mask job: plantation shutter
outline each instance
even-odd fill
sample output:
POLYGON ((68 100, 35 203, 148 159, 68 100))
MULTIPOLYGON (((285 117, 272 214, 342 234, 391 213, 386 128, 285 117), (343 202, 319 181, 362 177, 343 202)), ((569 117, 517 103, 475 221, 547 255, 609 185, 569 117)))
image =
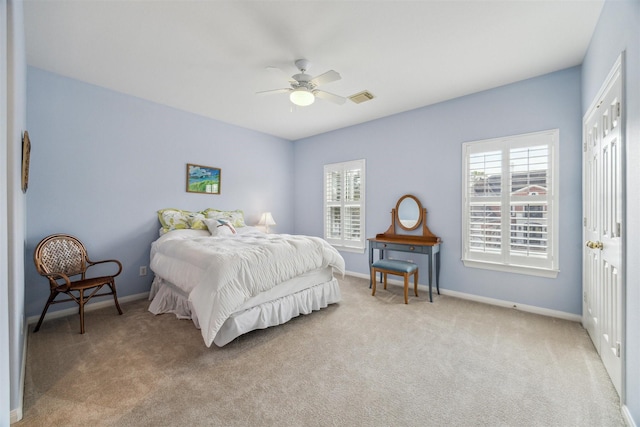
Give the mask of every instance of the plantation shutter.
POLYGON ((325 209, 325 239, 335 246, 360 250, 364 250, 364 160, 325 165, 325 198, 324 203, 325 209))
POLYGON ((549 146, 535 146, 530 147, 515 148, 510 150, 510 186, 511 190, 510 207, 510 250, 512 256, 546 258, 549 252, 548 229, 548 219, 549 195, 548 189, 551 185, 549 146))
POLYGON ((325 188, 327 189, 325 199, 325 239, 340 239, 342 234, 342 217, 341 213, 342 197, 342 172, 339 170, 329 170, 325 175, 325 188))
POLYGON ((352 242, 360 242, 361 238, 361 211, 360 207, 361 195, 361 171, 358 167, 354 169, 349 169, 345 171, 345 191, 344 216, 345 220, 344 229, 344 240, 352 242))
MULTIPOLYGON (((464 178, 463 183, 463 257, 464 265, 477 266, 474 262, 498 265, 557 271, 557 191, 556 172, 558 131, 552 130, 491 140, 463 143, 464 178)), ((536 270, 530 274, 539 274, 536 270)))
POLYGON ((467 190, 469 201, 467 208, 469 217, 468 228, 470 250, 476 252, 487 254, 500 254, 502 247, 502 211, 501 207, 502 171, 502 154, 499 150, 472 154, 469 159, 469 168, 467 190))

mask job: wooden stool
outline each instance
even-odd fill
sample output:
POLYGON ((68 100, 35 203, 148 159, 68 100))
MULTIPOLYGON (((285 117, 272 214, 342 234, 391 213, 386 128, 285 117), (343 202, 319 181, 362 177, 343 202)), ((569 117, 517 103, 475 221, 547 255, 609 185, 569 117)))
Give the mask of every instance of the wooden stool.
POLYGON ((418 295, 418 269, 417 265, 411 262, 396 260, 381 259, 374 262, 371 267, 372 292, 372 296, 375 296, 376 288, 376 273, 378 272, 382 273, 383 277, 384 289, 387 289, 387 274, 399 275, 404 277, 404 296, 405 304, 408 304, 408 290, 409 276, 414 275, 414 291, 416 298, 418 295))

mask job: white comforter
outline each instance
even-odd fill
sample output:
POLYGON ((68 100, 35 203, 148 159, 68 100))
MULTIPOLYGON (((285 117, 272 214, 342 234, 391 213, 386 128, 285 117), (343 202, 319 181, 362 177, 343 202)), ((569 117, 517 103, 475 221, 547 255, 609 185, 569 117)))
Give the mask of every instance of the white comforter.
POLYGON ((150 268, 159 276, 175 284, 188 293, 190 302, 198 318, 205 344, 210 346, 223 323, 233 313, 248 299, 285 281, 309 271, 328 266, 344 276, 344 260, 337 250, 319 237, 279 234, 266 234, 255 231, 229 236, 211 236, 206 232, 196 232, 192 230, 177 230, 165 234, 152 244, 150 268))

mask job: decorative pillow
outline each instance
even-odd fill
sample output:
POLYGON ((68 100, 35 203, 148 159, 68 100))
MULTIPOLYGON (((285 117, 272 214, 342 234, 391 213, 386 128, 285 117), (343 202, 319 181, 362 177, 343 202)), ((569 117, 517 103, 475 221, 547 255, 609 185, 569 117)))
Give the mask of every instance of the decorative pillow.
POLYGON ((231 234, 236 234, 237 232, 233 224, 225 219, 218 219, 217 221, 219 222, 218 231, 219 234, 225 235, 227 234, 226 230, 230 230, 231 234))
POLYGON ((205 219, 205 215, 200 212, 194 212, 171 208, 158 210, 158 217, 162 226, 162 230, 165 232, 177 229, 188 229, 207 230, 207 228, 203 221, 205 219))
POLYGON ((210 208, 200 213, 204 214, 207 218, 225 219, 232 224, 235 228, 245 227, 246 225, 244 219, 244 215, 242 210, 228 211, 223 211, 215 209, 210 208))
POLYGON ((218 223, 217 219, 213 219, 205 218, 203 221, 211 235, 214 236, 218 235, 218 227, 219 223, 218 223))
POLYGON ((169 230, 180 229, 186 229, 190 228, 189 215, 189 211, 184 211, 177 209, 170 208, 166 209, 158 210, 158 218, 161 224, 163 229, 169 230))
POLYGON ((205 218, 206 218, 204 214, 200 212, 193 212, 189 213, 189 224, 191 229, 202 230, 207 230, 207 226, 204 222, 205 218))
POLYGON ((203 220, 209 231, 212 236, 220 236, 231 235, 236 234, 236 231, 232 224, 225 220, 212 218, 208 218, 203 220))

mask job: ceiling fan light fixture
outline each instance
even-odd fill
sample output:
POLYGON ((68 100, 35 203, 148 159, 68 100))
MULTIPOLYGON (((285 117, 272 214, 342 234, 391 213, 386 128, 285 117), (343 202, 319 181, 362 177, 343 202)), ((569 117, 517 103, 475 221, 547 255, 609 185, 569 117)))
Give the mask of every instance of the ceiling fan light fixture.
POLYGON ((290 99, 292 103, 298 106, 308 106, 314 103, 315 99, 314 94, 309 91, 305 88, 295 88, 290 94, 290 99))

